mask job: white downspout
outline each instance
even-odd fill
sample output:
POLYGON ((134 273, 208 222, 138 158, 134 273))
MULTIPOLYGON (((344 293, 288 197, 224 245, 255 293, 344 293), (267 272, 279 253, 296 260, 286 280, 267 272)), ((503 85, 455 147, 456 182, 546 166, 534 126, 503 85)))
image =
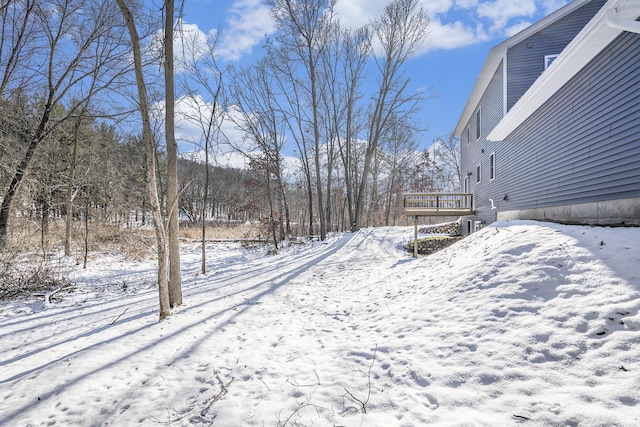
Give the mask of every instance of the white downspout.
MULTIPOLYGON (((605 17, 607 25, 613 28, 624 31, 632 32, 640 34, 640 22, 633 19, 624 18, 620 18, 618 14, 620 12, 616 9, 613 8, 608 10, 605 17)), ((628 16, 633 17, 637 17, 639 13, 637 8, 632 8, 636 11, 632 14, 628 14, 628 16)), ((620 11, 625 12, 625 7, 620 11)))

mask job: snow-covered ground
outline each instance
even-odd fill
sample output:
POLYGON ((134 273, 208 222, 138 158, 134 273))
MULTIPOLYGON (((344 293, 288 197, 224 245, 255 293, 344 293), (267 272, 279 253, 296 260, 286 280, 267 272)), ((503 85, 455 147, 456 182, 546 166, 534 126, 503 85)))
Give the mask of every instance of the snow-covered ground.
POLYGON ((427 258, 412 259, 400 246, 412 238, 413 228, 378 228, 332 237, 327 242, 288 247, 274 256, 224 243, 210 247, 209 274, 200 275, 198 245, 184 246, 183 267, 184 304, 166 321, 158 322, 153 263, 107 259, 91 262, 87 271, 74 270, 77 292, 64 295, 63 302, 45 305, 39 301, 4 303, 0 308, 0 426, 169 425, 266 426, 640 426, 640 228, 599 228, 518 221, 497 223, 427 258))

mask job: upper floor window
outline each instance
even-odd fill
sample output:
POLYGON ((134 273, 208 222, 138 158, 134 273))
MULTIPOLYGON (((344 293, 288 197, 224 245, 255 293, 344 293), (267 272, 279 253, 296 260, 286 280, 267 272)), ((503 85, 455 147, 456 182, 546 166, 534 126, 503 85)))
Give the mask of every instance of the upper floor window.
POLYGON ((489 174, 490 180, 496 179, 495 178, 496 169, 495 160, 495 152, 490 155, 490 166, 489 174))
POLYGON ((468 125, 466 131, 467 142, 469 145, 471 141, 471 137, 470 128, 472 126, 468 125))
POLYGON ((552 55, 545 55, 544 60, 544 67, 545 71, 547 70, 552 63, 559 55, 560 54, 554 54, 552 55))
POLYGON ((479 183, 481 182, 481 164, 478 164, 476 172, 476 182, 479 183))
POLYGON ((480 107, 476 113, 476 138, 477 140, 480 139, 481 135, 481 110, 480 107))

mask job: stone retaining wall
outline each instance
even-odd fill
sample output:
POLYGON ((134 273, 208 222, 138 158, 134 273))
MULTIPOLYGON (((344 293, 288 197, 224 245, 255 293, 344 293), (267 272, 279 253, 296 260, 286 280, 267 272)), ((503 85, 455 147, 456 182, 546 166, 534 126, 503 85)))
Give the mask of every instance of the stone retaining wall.
MULTIPOLYGON (((437 237, 418 239, 418 253, 422 255, 429 255, 437 251, 441 250, 462 239, 462 236, 457 236, 453 237, 448 236, 444 237, 437 237)), ((409 252, 413 252, 414 248, 413 241, 407 243, 403 245, 403 248, 409 252)))
POLYGON ((422 234, 445 234, 458 236, 462 234, 461 225, 461 221, 457 221, 448 223, 444 224, 434 225, 421 226, 418 231, 422 234))
MULTIPOLYGON (((463 238, 461 228, 461 221, 455 221, 446 224, 430 225, 421 226, 418 231, 422 234, 443 234, 447 236, 440 236, 426 237, 418 240, 418 254, 425 255, 429 255, 445 248, 463 238)), ((403 245, 404 249, 409 252, 413 252, 414 248, 413 240, 403 245)))

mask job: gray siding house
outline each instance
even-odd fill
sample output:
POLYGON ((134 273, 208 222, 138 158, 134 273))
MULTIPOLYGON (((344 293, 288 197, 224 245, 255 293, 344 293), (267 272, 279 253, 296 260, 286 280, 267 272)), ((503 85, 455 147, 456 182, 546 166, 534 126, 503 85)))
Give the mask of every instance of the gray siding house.
POLYGON ((499 219, 537 219, 571 223, 640 225, 640 21, 640 0, 575 0, 551 15, 491 49, 454 132, 460 137, 463 192, 473 193, 473 215, 463 217, 463 230, 467 234, 499 219))

